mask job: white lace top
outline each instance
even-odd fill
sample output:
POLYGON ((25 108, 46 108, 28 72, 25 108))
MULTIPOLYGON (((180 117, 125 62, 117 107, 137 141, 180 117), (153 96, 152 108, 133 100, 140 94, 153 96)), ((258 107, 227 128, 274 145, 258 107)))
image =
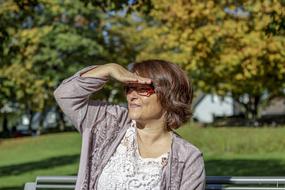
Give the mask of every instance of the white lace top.
POLYGON ((113 155, 108 162, 99 178, 98 185, 98 190, 129 190, 133 189, 138 190, 159 190, 160 186, 161 176, 163 167, 167 164, 169 153, 166 153, 157 158, 142 158, 139 153, 136 141, 136 128, 133 124, 127 131, 124 137, 113 155))

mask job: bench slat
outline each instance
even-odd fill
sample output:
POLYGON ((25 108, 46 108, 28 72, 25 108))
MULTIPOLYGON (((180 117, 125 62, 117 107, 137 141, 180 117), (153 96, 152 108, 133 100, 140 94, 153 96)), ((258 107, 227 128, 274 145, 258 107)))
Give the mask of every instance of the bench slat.
POLYGON ((285 188, 281 188, 267 187, 225 187, 227 188, 218 189, 221 190, 285 190, 285 188))
MULTIPOLYGON (((260 176, 262 177, 254 176, 255 177, 249 176, 206 176, 206 190, 285 190, 285 177, 275 176, 277 177, 268 177, 260 176), (271 186, 269 187, 264 187, 264 185, 271 186), (247 185, 251 187, 247 187, 247 185)), ((36 182, 30 183, 25 183, 25 190, 48 189, 74 189, 77 177, 75 176, 39 176, 36 178, 36 182)))
POLYGON ((75 185, 53 185, 49 184, 45 185, 46 184, 40 184, 42 185, 37 185, 36 188, 39 189, 74 189, 75 187, 75 185))
POLYGON ((76 182, 77 177, 75 176, 38 176, 36 179, 37 184, 44 183, 68 183, 75 184, 76 182))
POLYGON ((236 186, 232 187, 228 187, 221 185, 207 185, 205 190, 285 190, 285 187, 271 187, 273 186, 269 187, 248 187, 244 186, 240 187, 236 186))
POLYGON ((282 177, 278 176, 274 177, 254 176, 256 177, 248 176, 240 176, 242 177, 236 176, 207 176, 206 180, 207 182, 207 184, 272 184, 276 185, 276 184, 280 185, 281 184, 285 184, 285 177, 282 177))

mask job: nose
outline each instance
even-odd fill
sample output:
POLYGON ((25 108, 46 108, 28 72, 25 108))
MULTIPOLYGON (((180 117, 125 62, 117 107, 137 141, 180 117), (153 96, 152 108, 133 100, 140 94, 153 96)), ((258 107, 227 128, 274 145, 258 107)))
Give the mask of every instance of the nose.
POLYGON ((131 88, 127 94, 128 99, 131 100, 138 98, 138 94, 136 90, 132 89, 131 88))

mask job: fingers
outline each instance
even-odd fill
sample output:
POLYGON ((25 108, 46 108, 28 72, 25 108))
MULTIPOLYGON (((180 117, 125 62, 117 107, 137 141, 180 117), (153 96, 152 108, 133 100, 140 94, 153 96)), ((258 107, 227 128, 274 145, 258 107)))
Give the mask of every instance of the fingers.
POLYGON ((138 75, 136 74, 138 73, 133 73, 127 70, 121 66, 117 65, 110 65, 112 66, 110 70, 111 71, 110 74, 111 77, 121 82, 126 83, 134 83, 147 84, 151 84, 152 82, 153 81, 149 78, 142 77, 138 75))
POLYGON ((139 78, 139 83, 146 84, 151 84, 152 82, 152 80, 148 78, 140 77, 139 78))
POLYGON ((138 75, 132 73, 132 75, 127 78, 126 78, 125 82, 128 83, 132 83, 147 84, 151 84, 152 82, 152 80, 148 78, 138 76, 138 75))

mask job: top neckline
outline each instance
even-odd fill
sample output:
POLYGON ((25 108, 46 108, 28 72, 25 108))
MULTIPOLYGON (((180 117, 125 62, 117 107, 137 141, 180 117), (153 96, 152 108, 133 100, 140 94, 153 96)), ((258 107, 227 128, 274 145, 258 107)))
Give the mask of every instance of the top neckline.
MULTIPOLYGON (((139 159, 143 160, 144 161, 160 161, 164 158, 168 158, 170 154, 171 150, 171 146, 169 151, 165 152, 159 156, 157 157, 142 157, 139 151, 137 139, 137 134, 136 121, 132 120, 132 124, 131 126, 135 131, 135 137, 136 153, 139 159)), ((173 137, 174 136, 172 131, 170 131, 171 139, 171 143, 172 145, 173 137)))

